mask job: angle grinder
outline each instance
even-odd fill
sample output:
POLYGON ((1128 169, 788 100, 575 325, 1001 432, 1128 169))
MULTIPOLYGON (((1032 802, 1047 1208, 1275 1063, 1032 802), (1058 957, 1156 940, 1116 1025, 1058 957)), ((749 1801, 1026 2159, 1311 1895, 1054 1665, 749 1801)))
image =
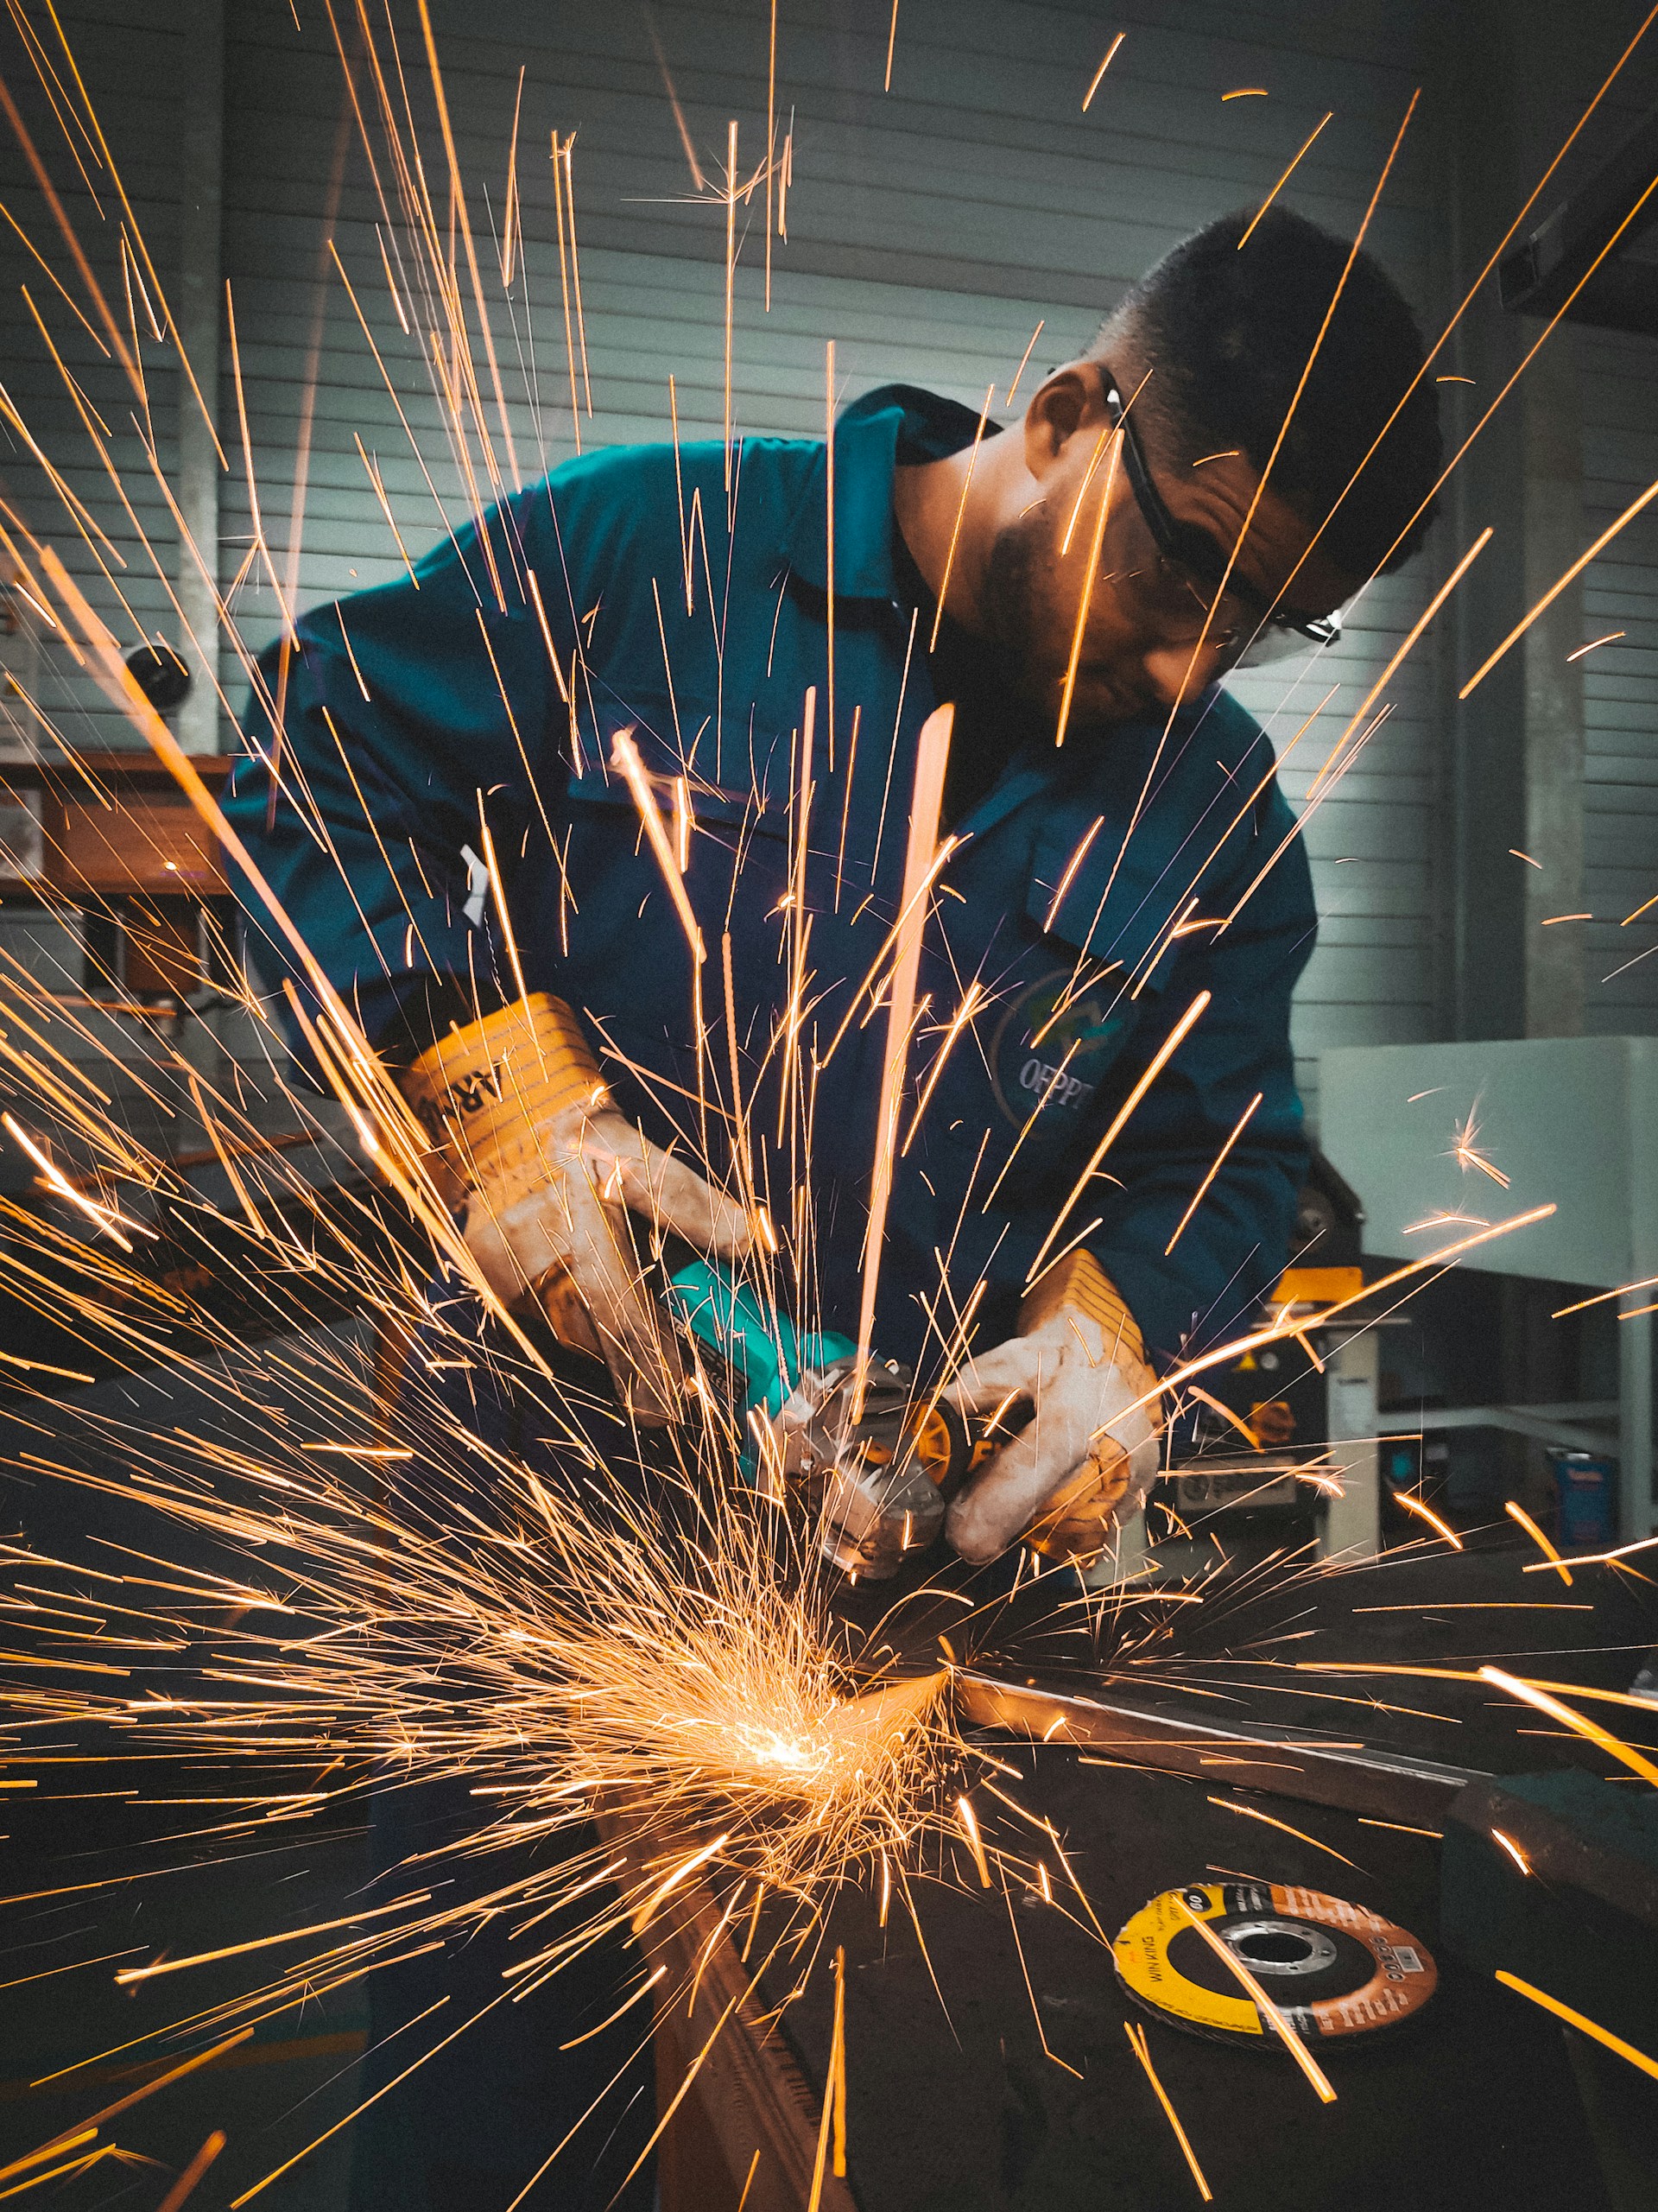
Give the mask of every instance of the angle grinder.
POLYGON ((1028 1398, 1016 1399, 988 1420, 966 1418, 937 1392, 917 1394, 911 1368, 872 1353, 865 1363, 859 1401, 857 1347, 843 1334, 805 1332, 718 1264, 699 1261, 675 1272, 668 1285, 668 1296, 698 1343, 714 1355, 744 1436, 743 1465, 752 1480, 782 1490, 795 1488, 817 1516, 822 1556, 848 1575, 876 1581, 890 1579, 906 1559, 929 1548, 941 1533, 947 1504, 971 1469, 1016 1434, 1035 1412, 1028 1398))

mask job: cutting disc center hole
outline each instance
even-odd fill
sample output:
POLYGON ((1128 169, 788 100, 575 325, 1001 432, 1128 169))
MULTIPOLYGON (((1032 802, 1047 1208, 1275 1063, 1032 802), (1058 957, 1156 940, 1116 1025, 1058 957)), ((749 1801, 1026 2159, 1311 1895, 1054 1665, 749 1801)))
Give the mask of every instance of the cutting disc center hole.
POLYGON ((1250 1961, 1271 1964, 1295 1964, 1310 1958, 1314 1947, 1306 1937, 1288 1930, 1256 1930, 1244 1932, 1233 1939, 1233 1948, 1250 1961))

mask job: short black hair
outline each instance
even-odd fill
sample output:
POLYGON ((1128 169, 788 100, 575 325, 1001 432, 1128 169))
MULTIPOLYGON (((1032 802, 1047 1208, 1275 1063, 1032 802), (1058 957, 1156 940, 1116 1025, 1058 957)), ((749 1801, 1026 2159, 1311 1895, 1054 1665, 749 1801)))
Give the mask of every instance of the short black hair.
MULTIPOLYGON (((1250 210, 1225 215, 1181 241, 1133 287, 1096 344, 1125 318, 1131 320, 1154 363, 1148 409, 1202 451, 1240 448, 1258 472, 1267 466, 1353 247, 1288 208, 1274 206, 1256 224, 1250 210)), ((1270 474, 1269 485, 1320 536, 1320 549, 1351 574, 1394 571, 1417 549, 1436 509, 1433 495, 1443 460, 1436 385, 1422 371, 1425 346, 1408 305, 1378 260, 1361 248, 1354 260, 1270 474)))

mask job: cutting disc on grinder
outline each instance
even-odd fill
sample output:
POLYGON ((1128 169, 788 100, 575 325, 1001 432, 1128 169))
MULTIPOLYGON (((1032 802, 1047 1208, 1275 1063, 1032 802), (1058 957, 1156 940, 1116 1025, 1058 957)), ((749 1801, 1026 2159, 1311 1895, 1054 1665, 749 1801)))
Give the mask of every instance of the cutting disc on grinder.
POLYGON ((1427 2006, 1438 1983, 1434 1961, 1416 1938, 1362 1906, 1305 1888, 1230 1883, 1198 1885, 1157 1895, 1129 1920, 1112 1945, 1117 1971, 1123 1987, 1142 2007, 1173 2025, 1218 2040, 1258 2044, 1274 2038, 1256 2005, 1180 1909, 1182 1904, 1235 1952, 1294 2028, 1308 2041, 1356 2040, 1400 2026, 1427 2006))

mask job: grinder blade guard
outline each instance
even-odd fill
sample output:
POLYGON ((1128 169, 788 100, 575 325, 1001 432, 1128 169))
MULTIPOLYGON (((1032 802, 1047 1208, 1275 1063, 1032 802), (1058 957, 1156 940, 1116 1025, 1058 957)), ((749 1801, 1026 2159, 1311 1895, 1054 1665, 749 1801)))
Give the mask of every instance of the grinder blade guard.
POLYGON ((980 1448, 955 1409, 940 1399, 917 1398, 911 1369, 872 1354, 867 1362, 859 1418, 852 1419, 857 1379, 857 1347, 843 1334, 804 1333, 718 1265, 697 1261, 673 1275, 668 1294, 697 1342, 717 1356, 744 1434, 743 1468, 756 1482, 769 1471, 796 1489, 816 1515, 822 1556, 844 1572, 874 1580, 890 1578, 908 1555, 927 1549, 942 1532, 946 1507, 980 1448))

